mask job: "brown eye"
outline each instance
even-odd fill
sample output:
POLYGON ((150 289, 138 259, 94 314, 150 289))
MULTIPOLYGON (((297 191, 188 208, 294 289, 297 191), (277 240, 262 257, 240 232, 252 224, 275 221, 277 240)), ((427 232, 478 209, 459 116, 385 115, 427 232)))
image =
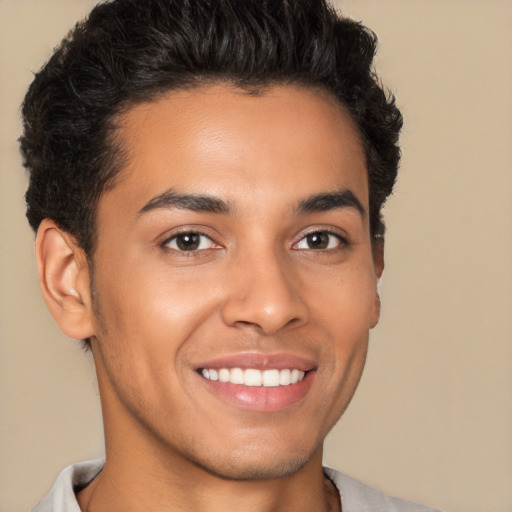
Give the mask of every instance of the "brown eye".
POLYGON ((326 249, 329 245, 329 241, 330 235, 324 232, 320 232, 318 233, 314 233, 307 235, 306 240, 307 245, 311 249, 326 249))
POLYGON ((176 251, 185 252, 193 252, 213 248, 215 245, 213 241, 207 236, 203 234, 192 232, 185 232, 174 235, 163 244, 165 246, 176 251))
POLYGON ((341 237, 328 231, 315 231, 317 232, 312 232, 306 235, 296 244, 295 248, 301 250, 324 250, 335 249, 345 244, 341 237))
POLYGON ((200 242, 200 236, 195 233, 187 233, 189 234, 184 234, 176 236, 176 244, 179 249, 183 251, 190 251, 197 250, 199 246, 200 242))

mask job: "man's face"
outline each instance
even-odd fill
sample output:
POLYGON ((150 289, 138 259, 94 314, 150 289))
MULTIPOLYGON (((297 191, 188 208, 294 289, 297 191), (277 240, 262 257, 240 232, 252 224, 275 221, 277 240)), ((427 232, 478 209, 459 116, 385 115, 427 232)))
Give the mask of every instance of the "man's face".
POLYGON ((355 127, 346 112, 331 98, 317 91, 278 85, 259 95, 249 95, 226 85, 171 93, 155 102, 136 106, 120 119, 119 137, 127 152, 127 164, 116 187, 101 198, 97 214, 98 242, 94 257, 95 335, 92 340, 104 410, 107 446, 122 446, 125 454, 135 450, 139 455, 202 468, 228 478, 273 478, 294 472, 311 460, 320 460, 323 439, 349 403, 364 366, 369 330, 378 321, 378 301, 368 222, 368 193, 364 152, 355 127))

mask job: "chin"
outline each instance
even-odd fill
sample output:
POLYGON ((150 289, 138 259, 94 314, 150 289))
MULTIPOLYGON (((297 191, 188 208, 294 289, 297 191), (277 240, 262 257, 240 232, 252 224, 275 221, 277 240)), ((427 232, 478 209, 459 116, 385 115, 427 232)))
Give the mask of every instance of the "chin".
POLYGON ((235 481, 245 481, 270 480, 284 478, 288 477, 296 473, 300 470, 308 463, 311 458, 312 454, 305 455, 298 453, 290 457, 278 457, 276 454, 268 460, 262 460, 260 456, 257 460, 247 460, 248 457, 232 455, 229 456, 229 460, 225 459, 218 459, 214 461, 195 460, 196 465, 205 471, 221 479, 235 481))
POLYGON ((213 467, 208 465, 202 465, 202 469, 215 476, 224 480, 239 481, 258 481, 279 479, 288 477, 298 472, 308 462, 302 460, 286 461, 280 464, 272 463, 272 465, 265 466, 261 464, 250 466, 248 465, 240 466, 233 464, 228 464, 222 467, 217 466, 213 467))

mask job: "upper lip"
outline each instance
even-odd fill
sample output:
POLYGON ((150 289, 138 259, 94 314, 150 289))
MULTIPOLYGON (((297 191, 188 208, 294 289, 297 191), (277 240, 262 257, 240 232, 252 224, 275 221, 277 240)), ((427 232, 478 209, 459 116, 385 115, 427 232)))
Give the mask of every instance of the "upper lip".
POLYGON ((245 352, 223 356, 205 361, 197 365, 197 369, 210 368, 237 368, 246 369, 251 368, 263 370, 268 369, 297 369, 305 372, 316 369, 316 363, 310 359, 289 353, 273 353, 267 354, 259 352, 245 352))

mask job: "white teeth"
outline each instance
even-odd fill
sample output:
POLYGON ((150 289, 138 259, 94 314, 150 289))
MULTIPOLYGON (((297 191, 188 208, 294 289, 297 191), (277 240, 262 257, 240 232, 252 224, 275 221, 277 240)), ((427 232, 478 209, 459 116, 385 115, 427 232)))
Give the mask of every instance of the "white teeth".
POLYGON ((287 369, 280 371, 279 380, 279 384, 282 385, 287 385, 291 384, 291 370, 287 369))
POLYGON ((243 370, 240 368, 205 369, 200 370, 203 377, 210 380, 247 386, 252 387, 270 387, 285 386, 299 382, 304 378, 306 372, 296 369, 271 369, 262 371, 258 369, 251 368, 243 370))
POLYGON ((242 369, 238 368, 232 368, 230 371, 230 382, 236 384, 244 384, 244 373, 242 369))
POLYGON ((256 369, 246 369, 244 373, 244 381, 243 383, 247 386, 261 386, 262 384, 262 374, 260 370, 256 369))
POLYGON ((275 387, 279 386, 280 379, 279 370, 275 369, 271 370, 265 370, 263 373, 263 386, 268 387, 275 387))
POLYGON ((229 382, 230 380, 230 370, 225 368, 223 368, 218 371, 219 379, 220 382, 229 382))

